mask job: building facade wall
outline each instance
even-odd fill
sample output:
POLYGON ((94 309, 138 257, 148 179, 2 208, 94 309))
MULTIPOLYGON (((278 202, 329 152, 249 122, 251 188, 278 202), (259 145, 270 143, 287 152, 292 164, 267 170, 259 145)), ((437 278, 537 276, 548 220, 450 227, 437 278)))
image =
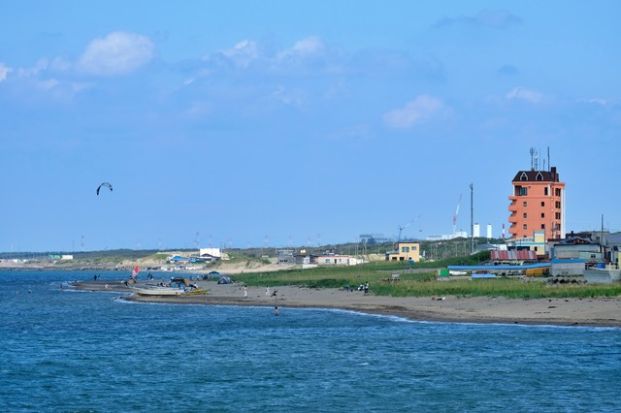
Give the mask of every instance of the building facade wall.
MULTIPOLYGON (((533 236, 534 231, 543 230, 545 234, 545 239, 560 239, 565 237, 564 215, 565 183, 558 181, 558 175, 554 172, 555 179, 542 180, 532 179, 539 172, 531 171, 523 176, 528 179, 519 179, 519 174, 513 182, 513 193, 509 198, 511 202, 509 207, 510 215, 509 219, 510 225, 509 232, 513 238, 527 238, 533 236)), ((547 176, 551 174, 546 171, 547 176)))
POLYGON ((416 262, 420 261, 420 247, 419 243, 411 242, 399 242, 395 244, 395 251, 386 254, 386 260, 391 261, 412 261, 416 262))

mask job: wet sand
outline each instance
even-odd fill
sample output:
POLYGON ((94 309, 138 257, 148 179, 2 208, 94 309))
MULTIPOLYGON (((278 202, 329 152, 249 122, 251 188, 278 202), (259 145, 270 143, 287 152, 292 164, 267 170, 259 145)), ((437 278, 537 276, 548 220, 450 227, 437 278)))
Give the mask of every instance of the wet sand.
MULTIPOLYGON (((266 288, 248 287, 246 298, 242 286, 237 284, 219 285, 214 282, 200 281, 199 285, 209 291, 207 295, 191 295, 160 297, 153 296, 127 295, 124 299, 135 302, 190 304, 261 306, 297 307, 343 309, 368 313, 399 316, 416 320, 488 323, 539 324, 599 326, 610 326, 621 327, 621 298, 563 299, 516 299, 481 297, 399 297, 377 296, 356 291, 351 292, 337 289, 319 289, 287 286, 271 288, 266 296, 266 288)), ((75 288, 82 290, 132 292, 121 283, 107 283, 108 289, 103 281, 78 283, 75 288)))

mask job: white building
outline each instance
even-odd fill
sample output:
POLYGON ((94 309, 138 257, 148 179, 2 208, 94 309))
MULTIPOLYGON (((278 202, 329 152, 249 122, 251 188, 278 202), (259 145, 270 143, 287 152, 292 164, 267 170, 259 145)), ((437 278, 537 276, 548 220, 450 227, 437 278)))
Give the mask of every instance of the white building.
POLYGON ((486 232, 487 238, 488 240, 492 239, 493 236, 492 231, 492 226, 491 224, 487 224, 486 232))
POLYGON ((345 255, 322 255, 314 258, 314 261, 319 265, 343 265, 350 266, 362 264, 365 260, 351 256, 345 255))
POLYGON ((220 248, 200 248, 199 251, 199 256, 203 257, 206 256, 210 256, 218 259, 222 258, 222 253, 220 248))
POLYGON ((477 238, 480 237, 480 224, 478 223, 474 223, 473 228, 473 237, 477 238))

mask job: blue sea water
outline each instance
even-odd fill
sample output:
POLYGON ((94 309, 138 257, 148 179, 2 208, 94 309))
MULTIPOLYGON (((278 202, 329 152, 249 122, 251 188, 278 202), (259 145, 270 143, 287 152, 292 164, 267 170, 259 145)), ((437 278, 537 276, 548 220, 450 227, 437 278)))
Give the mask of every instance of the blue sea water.
MULTIPOLYGON (((283 309, 278 318, 267 308, 223 306, 131 304, 119 299, 120 294, 71 292, 58 288, 63 281, 92 278, 92 272, 0 272, 0 411, 72 412, 137 411, 240 412, 463 412, 517 411, 522 412, 621 412, 621 329, 541 326, 490 325, 412 322, 398 318, 316 309, 283 309)), ((102 278, 120 279, 119 273, 105 273, 102 278)))

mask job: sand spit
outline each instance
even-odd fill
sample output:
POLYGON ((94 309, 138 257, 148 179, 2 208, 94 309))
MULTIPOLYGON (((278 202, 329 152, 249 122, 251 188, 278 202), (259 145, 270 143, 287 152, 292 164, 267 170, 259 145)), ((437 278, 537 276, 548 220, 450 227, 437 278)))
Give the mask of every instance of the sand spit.
MULTIPOLYGON (((191 295, 163 297, 128 294, 124 299, 135 302, 190 304, 266 306, 346 309, 369 313, 399 316, 414 320, 491 323, 540 324, 590 326, 610 326, 621 327, 621 298, 563 299, 516 299, 481 297, 400 297, 378 296, 355 291, 351 292, 338 289, 320 289, 289 286, 284 286, 267 289, 263 287, 246 287, 247 296, 244 296, 244 286, 237 284, 219 285, 214 282, 200 281, 199 286, 208 290, 207 295, 191 295)), ((123 283, 115 282, 94 281, 76 283, 74 288, 82 290, 132 292, 123 283)))

